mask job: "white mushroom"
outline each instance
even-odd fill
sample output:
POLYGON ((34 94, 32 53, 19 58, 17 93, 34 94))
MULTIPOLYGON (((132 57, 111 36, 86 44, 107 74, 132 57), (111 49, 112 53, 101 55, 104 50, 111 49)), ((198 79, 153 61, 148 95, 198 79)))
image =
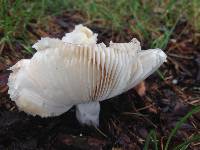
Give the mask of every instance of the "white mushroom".
POLYGON ((135 39, 128 43, 113 43, 111 42, 109 47, 107 47, 102 43, 96 45, 97 38, 97 34, 93 34, 91 30, 79 24, 72 33, 68 33, 61 39, 63 40, 52 38, 43 38, 33 45, 33 46, 37 51, 31 59, 23 59, 10 68, 13 72, 10 76, 8 84, 11 100, 15 101, 19 109, 31 115, 38 115, 42 117, 57 116, 69 110, 72 106, 76 105, 76 116, 80 123, 90 125, 98 126, 99 122, 99 118, 100 106, 99 101, 105 100, 120 94, 132 88, 151 74, 166 60, 166 55, 162 50, 158 49, 142 50, 139 42, 135 39))

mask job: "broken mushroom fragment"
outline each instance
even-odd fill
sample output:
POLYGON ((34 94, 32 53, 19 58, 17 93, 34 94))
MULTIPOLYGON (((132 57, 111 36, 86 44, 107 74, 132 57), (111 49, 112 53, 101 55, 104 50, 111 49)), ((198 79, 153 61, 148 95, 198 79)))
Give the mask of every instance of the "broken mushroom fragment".
POLYGON ((72 106, 76 105, 76 116, 80 123, 90 125, 98 126, 99 123, 100 101, 105 100, 120 94, 132 88, 151 74, 166 60, 166 55, 162 50, 158 49, 141 50, 140 43, 135 39, 128 43, 113 43, 111 42, 109 47, 106 47, 104 43, 97 44, 97 34, 95 34, 89 29, 79 24, 72 33, 68 33, 61 39, 63 40, 52 38, 43 38, 33 45, 33 46, 37 51, 31 59, 23 59, 9 69, 13 71, 10 75, 8 84, 10 97, 14 101, 20 110, 32 115, 38 115, 42 117, 57 116, 69 110, 72 106))

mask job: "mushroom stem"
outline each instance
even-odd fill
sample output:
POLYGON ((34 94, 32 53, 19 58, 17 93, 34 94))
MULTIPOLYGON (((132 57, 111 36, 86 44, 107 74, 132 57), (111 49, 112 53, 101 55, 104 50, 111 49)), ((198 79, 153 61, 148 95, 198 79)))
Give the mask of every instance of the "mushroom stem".
POLYGON ((96 127, 99 126, 99 120, 100 106, 99 102, 87 102, 89 103, 85 103, 76 105, 76 116, 78 120, 81 124, 92 125, 96 127))

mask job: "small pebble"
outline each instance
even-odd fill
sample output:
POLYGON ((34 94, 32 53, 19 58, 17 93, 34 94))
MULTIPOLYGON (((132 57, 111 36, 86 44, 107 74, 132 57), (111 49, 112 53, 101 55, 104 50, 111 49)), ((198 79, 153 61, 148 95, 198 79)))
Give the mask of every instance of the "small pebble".
POLYGON ((178 82, 178 80, 177 79, 173 79, 172 82, 173 84, 177 84, 178 82))
POLYGON ((176 43, 178 41, 176 39, 172 39, 170 40, 172 43, 176 43))

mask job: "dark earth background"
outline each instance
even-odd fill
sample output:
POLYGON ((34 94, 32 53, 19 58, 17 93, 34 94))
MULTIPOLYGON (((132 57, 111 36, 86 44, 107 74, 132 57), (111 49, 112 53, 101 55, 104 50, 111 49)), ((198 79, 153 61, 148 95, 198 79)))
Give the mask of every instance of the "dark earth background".
MULTIPOLYGON (((151 129, 155 129, 158 140, 158 144, 161 150, 171 131, 179 120, 184 116, 195 106, 200 104, 200 35, 198 35, 199 38, 194 38, 192 33, 193 29, 184 20, 180 20, 176 27, 174 32, 165 51, 168 56, 168 61, 160 67, 160 71, 164 76, 164 81, 156 72, 135 88, 121 95, 105 101, 101 102, 100 125, 98 129, 93 127, 81 126, 76 119, 75 114, 75 109, 73 108, 59 117, 49 118, 43 119, 39 117, 33 117, 18 111, 14 103, 10 99, 7 93, 8 88, 6 84, 10 71, 6 70, 22 58, 31 58, 30 54, 22 50, 20 43, 15 42, 12 48, 5 46, 0 57, 0 150, 8 149, 15 150, 40 150, 47 149, 51 150, 62 149, 76 149, 80 150, 87 149, 95 150, 106 149, 119 150, 124 149, 128 150, 141 149, 144 147, 145 140, 151 129)), ((75 25, 80 23, 85 24, 84 16, 78 12, 66 12, 59 16, 49 19, 49 28, 45 29, 41 26, 29 26, 28 29, 34 40, 47 36, 61 38, 67 32, 72 31, 75 25)), ((193 135, 200 133, 200 112, 193 115, 181 127, 171 141, 170 147, 174 147, 187 139, 193 135)), ((131 33, 128 29, 119 33, 106 28, 99 27, 98 22, 92 26, 87 26, 95 32, 99 34, 99 42, 105 42, 107 45, 111 40, 115 42, 129 42, 135 35, 131 33)), ((200 142, 196 141, 189 145, 188 149, 195 150, 200 150, 200 142)), ((147 49, 145 42, 141 44, 143 49, 147 49)), ((150 145, 151 149, 153 149, 153 145, 150 145)))

